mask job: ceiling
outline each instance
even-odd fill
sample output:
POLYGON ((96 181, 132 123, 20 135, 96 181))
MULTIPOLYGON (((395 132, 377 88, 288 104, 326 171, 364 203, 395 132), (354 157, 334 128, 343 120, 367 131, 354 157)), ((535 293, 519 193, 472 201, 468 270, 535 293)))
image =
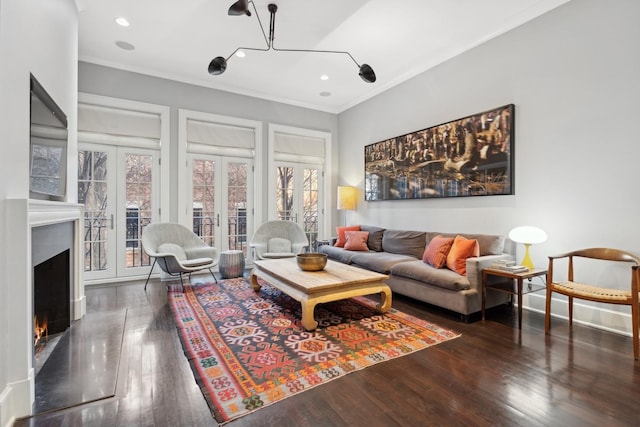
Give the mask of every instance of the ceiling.
POLYGON ((231 57, 223 74, 214 77, 207 72, 209 62, 216 56, 229 57, 238 47, 267 48, 266 42, 256 15, 229 16, 227 12, 233 0, 76 0, 79 12, 79 60, 227 91, 335 113, 339 113, 461 53, 526 22, 570 0, 253 0, 267 37, 269 36, 269 3, 276 4, 274 47, 282 49, 334 50, 349 52, 358 64, 370 64, 377 76, 376 83, 367 83, 358 76, 358 66, 345 54, 262 51, 247 51, 245 58, 231 57), (114 20, 124 16, 130 23, 129 27, 119 26, 114 20), (121 49, 115 42, 124 42, 134 46, 133 50, 121 49), (328 80, 320 80, 324 73, 328 80))

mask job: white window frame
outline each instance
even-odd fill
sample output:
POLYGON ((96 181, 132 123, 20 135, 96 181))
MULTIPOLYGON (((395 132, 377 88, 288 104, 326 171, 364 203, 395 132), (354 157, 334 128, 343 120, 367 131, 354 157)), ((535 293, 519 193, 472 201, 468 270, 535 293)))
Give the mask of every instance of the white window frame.
MULTIPOLYGON (((322 210, 323 218, 322 230, 325 236, 321 234, 317 237, 320 239, 326 238, 327 233, 330 233, 331 217, 330 213, 333 199, 333 192, 331 191, 332 163, 332 134, 329 132, 277 124, 269 123, 268 128, 268 186, 267 194, 275 194, 277 185, 275 172, 276 168, 276 161, 283 161, 297 163, 318 164, 318 158, 314 158, 310 159, 303 156, 289 155, 276 159, 275 148, 276 133, 281 133, 305 137, 321 139, 325 140, 323 170, 324 176, 322 180, 323 186, 322 204, 319 208, 322 210)), ((268 197, 268 220, 276 219, 276 201, 275 197, 268 197)))
MULTIPOLYGON (((191 228, 189 215, 191 211, 187 201, 190 197, 187 191, 191 186, 191 177, 188 173, 188 167, 189 153, 187 149, 187 126, 188 120, 193 120, 247 128, 252 128, 254 132, 253 175, 252 180, 253 192, 252 208, 248 213, 251 217, 250 222, 251 230, 256 230, 258 225, 257 221, 262 218, 263 194, 261 183, 263 156, 262 137, 263 127, 262 122, 252 120, 233 117, 185 109, 178 109, 178 211, 178 222, 191 228)), ((239 157, 231 153, 228 157, 239 157)))

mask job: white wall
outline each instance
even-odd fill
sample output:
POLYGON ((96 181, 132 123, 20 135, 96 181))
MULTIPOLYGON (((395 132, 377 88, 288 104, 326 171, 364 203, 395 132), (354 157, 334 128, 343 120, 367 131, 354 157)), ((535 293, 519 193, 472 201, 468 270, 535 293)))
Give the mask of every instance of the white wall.
MULTIPOLYGON (((171 167, 171 176, 175 177, 177 173, 178 149, 178 108, 262 122, 263 133, 262 137, 263 153, 267 153, 268 123, 284 125, 328 132, 332 134, 334 143, 332 153, 336 153, 335 141, 338 130, 338 120, 336 115, 275 102, 192 85, 88 63, 80 62, 78 87, 80 92, 169 106, 171 111, 170 155, 171 167)), ((178 179, 173 179, 169 190, 171 205, 170 220, 178 221, 178 179)), ((267 179, 261 180, 263 187, 255 189, 257 195, 268 194, 267 179)), ((263 198, 262 213, 267 214, 266 198, 263 198)), ((261 170, 267 170, 266 155, 261 170)), ((337 158, 334 154, 333 164, 337 163, 337 158)), ((334 182, 336 177, 330 177, 334 182)), ((258 218, 258 223, 263 222, 258 218)))
MULTIPOLYGON (((515 148, 515 195, 432 200, 365 202, 361 193, 357 215, 351 213, 351 222, 370 223, 387 227, 459 232, 507 233, 514 226, 527 224, 541 227, 550 235, 546 243, 532 247, 532 257, 537 266, 547 266, 547 255, 581 247, 603 246, 619 248, 640 254, 640 228, 636 226, 638 203, 637 174, 640 151, 636 121, 640 115, 640 24, 640 2, 633 0, 602 1, 598 0, 576 0, 457 57, 413 79, 339 115, 339 140, 350 142, 339 146, 339 182, 364 188, 363 147, 375 142, 511 103, 516 105, 515 148)), ((621 309, 623 319, 605 312, 576 308, 578 316, 587 322, 629 332, 628 308, 621 309)), ((607 270, 595 272, 599 280, 630 280, 629 269, 623 272, 607 270)), ((528 304, 543 311, 544 293, 530 297, 528 304)), ((553 313, 564 313, 564 305, 556 304, 553 313)))
MULTIPOLYGON (((77 69, 77 13, 73 0, 3 0, 0 4, 0 228, 0 239, 3 243, 0 262, 0 426, 10 425, 13 417, 30 414, 31 406, 27 389, 30 363, 26 360, 16 365, 16 352, 23 351, 12 347, 14 329, 24 330, 24 325, 16 327, 16 319, 8 317, 16 304, 26 308, 31 301, 16 301, 15 295, 25 295, 21 287, 32 286, 24 280, 16 282, 13 278, 22 274, 7 264, 7 252, 13 250, 12 242, 7 241, 7 198, 28 198, 29 130, 29 74, 33 73, 47 91, 68 116, 69 128, 69 148, 70 158, 75 158, 76 142, 77 69)), ((68 174, 68 186, 75 188, 76 161, 69 161, 68 174)), ((76 201, 75 194, 67 200, 76 201)))

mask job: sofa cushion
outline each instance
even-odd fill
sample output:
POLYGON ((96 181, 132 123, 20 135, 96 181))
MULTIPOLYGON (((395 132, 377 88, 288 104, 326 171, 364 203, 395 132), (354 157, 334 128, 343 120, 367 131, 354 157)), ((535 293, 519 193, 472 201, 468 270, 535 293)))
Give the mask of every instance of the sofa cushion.
POLYGON ((437 269, 419 260, 416 261, 404 262, 396 264, 391 268, 391 274, 398 277, 403 277, 423 282, 427 284, 455 291, 470 289, 470 283, 467 278, 455 272, 445 268, 437 269))
POLYGON ((454 238, 453 244, 447 256, 446 264, 449 269, 462 275, 466 275, 466 259, 472 257, 479 257, 479 245, 477 240, 473 239, 467 239, 464 237, 459 235, 454 238))
POLYGON ((366 225, 361 225, 360 228, 361 231, 369 231, 369 236, 367 241, 367 245, 370 250, 378 252, 382 252, 382 241, 383 237, 384 229, 379 227, 366 225))
MULTIPOLYGON (((468 239, 474 239, 478 241, 480 253, 479 256, 492 255, 502 255, 505 248, 505 236, 482 234, 460 234, 461 235, 468 239)), ((454 238, 458 234, 454 233, 447 233, 429 232, 427 238, 430 240, 439 235, 446 237, 450 237, 454 238)))
POLYGON ((426 246, 426 232, 403 230, 385 230, 383 234, 382 245, 384 252, 410 256, 416 259, 421 259, 426 246))
POLYGON ((324 245, 319 247, 319 252, 327 254, 328 258, 345 264, 351 264, 354 256, 363 252, 344 250, 346 249, 328 245, 324 245))
POLYGON ((423 262, 425 262, 436 268, 443 268, 446 264, 447 256, 452 246, 454 239, 449 237, 435 236, 428 244, 423 255, 423 262))
POLYGON ((345 232, 348 231, 357 231, 361 230, 359 225, 354 225, 356 226, 345 226, 337 227, 336 230, 338 234, 338 238, 334 246, 340 247, 344 247, 344 245, 346 242, 345 232))
POLYGON ((406 255, 387 253, 389 252, 376 252, 372 251, 367 253, 359 252, 355 252, 355 255, 351 258, 351 262, 355 265, 362 267, 369 270, 384 274, 389 274, 391 268, 394 264, 415 260, 415 258, 406 255))

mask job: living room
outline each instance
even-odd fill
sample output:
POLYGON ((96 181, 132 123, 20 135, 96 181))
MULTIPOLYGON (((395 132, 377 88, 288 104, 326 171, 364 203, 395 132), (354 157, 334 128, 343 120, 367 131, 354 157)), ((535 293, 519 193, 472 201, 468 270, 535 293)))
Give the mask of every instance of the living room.
MULTIPOLYGON (((321 131, 331 134, 332 146, 330 188, 345 184, 364 189, 364 147, 369 144, 507 104, 516 104, 515 195, 420 200, 364 202, 361 192, 356 211, 348 213, 348 222, 399 228, 497 234, 504 234, 517 225, 534 225, 546 231, 548 240, 531 248, 535 266, 546 266, 548 255, 582 247, 614 247, 638 253, 638 232, 631 227, 636 207, 631 191, 639 145, 634 143, 632 125, 640 110, 636 101, 640 85, 640 60, 635 42, 640 39, 640 5, 634 1, 572 0, 537 18, 434 67, 393 88, 337 114, 298 107, 78 61, 77 10, 73 1, 0 0, 0 125, 3 153, 0 186, 3 252, 0 309, 4 318, 0 332, 0 425, 10 425, 12 419, 29 413, 31 404, 21 397, 28 394, 28 362, 16 360, 25 344, 13 334, 31 327, 31 318, 15 306, 25 307, 27 273, 13 264, 11 256, 30 257, 30 248, 15 240, 16 230, 28 230, 27 223, 9 223, 9 200, 29 198, 29 100, 25 95, 30 73, 34 73, 69 117, 69 153, 77 149, 77 106, 80 93, 166 106, 171 112, 171 143, 177 141, 178 108, 261 122, 266 141, 269 123, 321 131)), ((631 327, 628 311, 613 311, 606 307, 587 305, 576 308, 576 320, 629 336, 631 327)), ((169 220, 178 219, 178 185, 176 179, 169 184, 169 220)), ((525 308, 543 313, 545 298, 541 292, 525 300, 525 308)), ((329 221, 332 226, 345 222, 343 214, 333 210, 329 221)), ((68 175, 73 186, 75 169, 71 161, 68 175)))

